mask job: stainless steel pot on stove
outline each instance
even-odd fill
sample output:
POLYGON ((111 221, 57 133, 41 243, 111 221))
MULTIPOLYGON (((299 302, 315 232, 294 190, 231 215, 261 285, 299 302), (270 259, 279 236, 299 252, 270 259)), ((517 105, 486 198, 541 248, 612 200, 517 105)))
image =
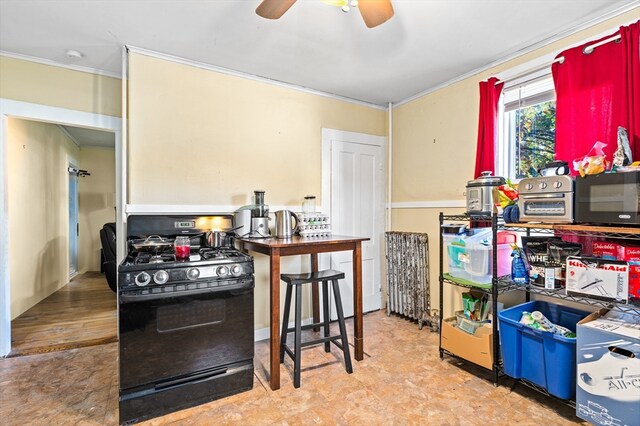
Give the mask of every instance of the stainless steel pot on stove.
POLYGON ((229 246, 228 238, 230 237, 230 234, 240 229, 242 227, 238 226, 224 231, 215 230, 209 231, 205 234, 206 241, 208 246, 213 248, 224 247, 229 246))
POLYGON ((481 172, 481 176, 476 179, 468 181, 466 188, 466 199, 467 213, 470 215, 488 215, 492 213, 494 204, 493 199, 493 188, 505 184, 505 178, 498 176, 492 176, 490 171, 481 172))
POLYGON ((168 239, 161 237, 157 235, 152 235, 144 239, 139 239, 131 241, 131 246, 138 251, 145 252, 157 252, 167 248, 172 245, 172 241, 168 239))

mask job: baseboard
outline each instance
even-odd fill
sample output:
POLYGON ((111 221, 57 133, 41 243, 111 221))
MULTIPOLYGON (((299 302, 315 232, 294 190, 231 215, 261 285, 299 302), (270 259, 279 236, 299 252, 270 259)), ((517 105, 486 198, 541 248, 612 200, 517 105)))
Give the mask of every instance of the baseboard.
MULTIPOLYGON (((266 328, 256 329, 254 333, 254 341, 256 342, 264 340, 268 340, 270 337, 270 327, 264 327, 266 328)), ((302 321, 302 325, 305 325, 312 324, 313 320, 313 318, 307 318, 302 321)), ((292 322, 289 323, 289 328, 292 328, 296 325, 292 322)))

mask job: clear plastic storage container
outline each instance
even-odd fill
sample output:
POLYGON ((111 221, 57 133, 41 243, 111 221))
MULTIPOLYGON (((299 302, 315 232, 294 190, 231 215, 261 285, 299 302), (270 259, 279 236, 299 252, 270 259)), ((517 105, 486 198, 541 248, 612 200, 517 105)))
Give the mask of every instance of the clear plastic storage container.
POLYGON ((491 241, 491 228, 473 228, 462 234, 451 234, 443 233, 443 244, 446 248, 448 258, 449 274, 454 277, 469 280, 470 274, 465 266, 469 261, 469 255, 468 248, 473 247, 483 241, 491 241))
MULTIPOLYGON (((467 246, 467 252, 468 258, 464 265, 465 272, 468 274, 470 281, 476 282, 482 284, 490 283, 492 281, 493 263, 493 250, 491 238, 487 241, 477 242, 467 246)), ((517 236, 514 232, 501 231, 497 233, 497 248, 498 252, 497 259, 497 272, 498 276, 510 275, 511 269, 511 243, 517 242, 517 236)))

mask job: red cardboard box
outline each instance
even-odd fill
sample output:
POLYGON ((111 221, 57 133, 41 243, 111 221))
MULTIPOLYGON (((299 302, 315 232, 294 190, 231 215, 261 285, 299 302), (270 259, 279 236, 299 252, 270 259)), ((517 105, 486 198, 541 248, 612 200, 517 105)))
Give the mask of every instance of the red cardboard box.
POLYGON ((628 289, 630 298, 640 299, 640 263, 630 263, 629 268, 629 280, 628 289))
POLYGON ((592 246, 593 256, 601 258, 614 260, 618 259, 618 254, 620 245, 618 243, 614 243, 605 241, 593 241, 592 246))
POLYGON ((617 259, 627 261, 640 261, 640 246, 629 245, 625 244, 618 244, 617 253, 617 259))

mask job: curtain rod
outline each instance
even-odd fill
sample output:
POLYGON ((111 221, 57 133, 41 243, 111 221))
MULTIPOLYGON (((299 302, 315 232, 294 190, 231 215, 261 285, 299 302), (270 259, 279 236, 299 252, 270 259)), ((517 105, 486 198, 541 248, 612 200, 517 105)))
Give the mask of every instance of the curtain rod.
MULTIPOLYGON (((550 66, 554 63, 558 63, 562 64, 565 60, 564 56, 560 56, 554 60, 549 63, 534 69, 523 73, 518 74, 512 77, 505 80, 496 81, 495 85, 502 83, 507 83, 516 80, 520 78, 544 69, 550 66)), ((618 41, 621 39, 621 35, 617 34, 601 41, 584 47, 583 50, 583 54, 588 54, 592 53, 596 48, 606 44, 613 41, 618 41)))

